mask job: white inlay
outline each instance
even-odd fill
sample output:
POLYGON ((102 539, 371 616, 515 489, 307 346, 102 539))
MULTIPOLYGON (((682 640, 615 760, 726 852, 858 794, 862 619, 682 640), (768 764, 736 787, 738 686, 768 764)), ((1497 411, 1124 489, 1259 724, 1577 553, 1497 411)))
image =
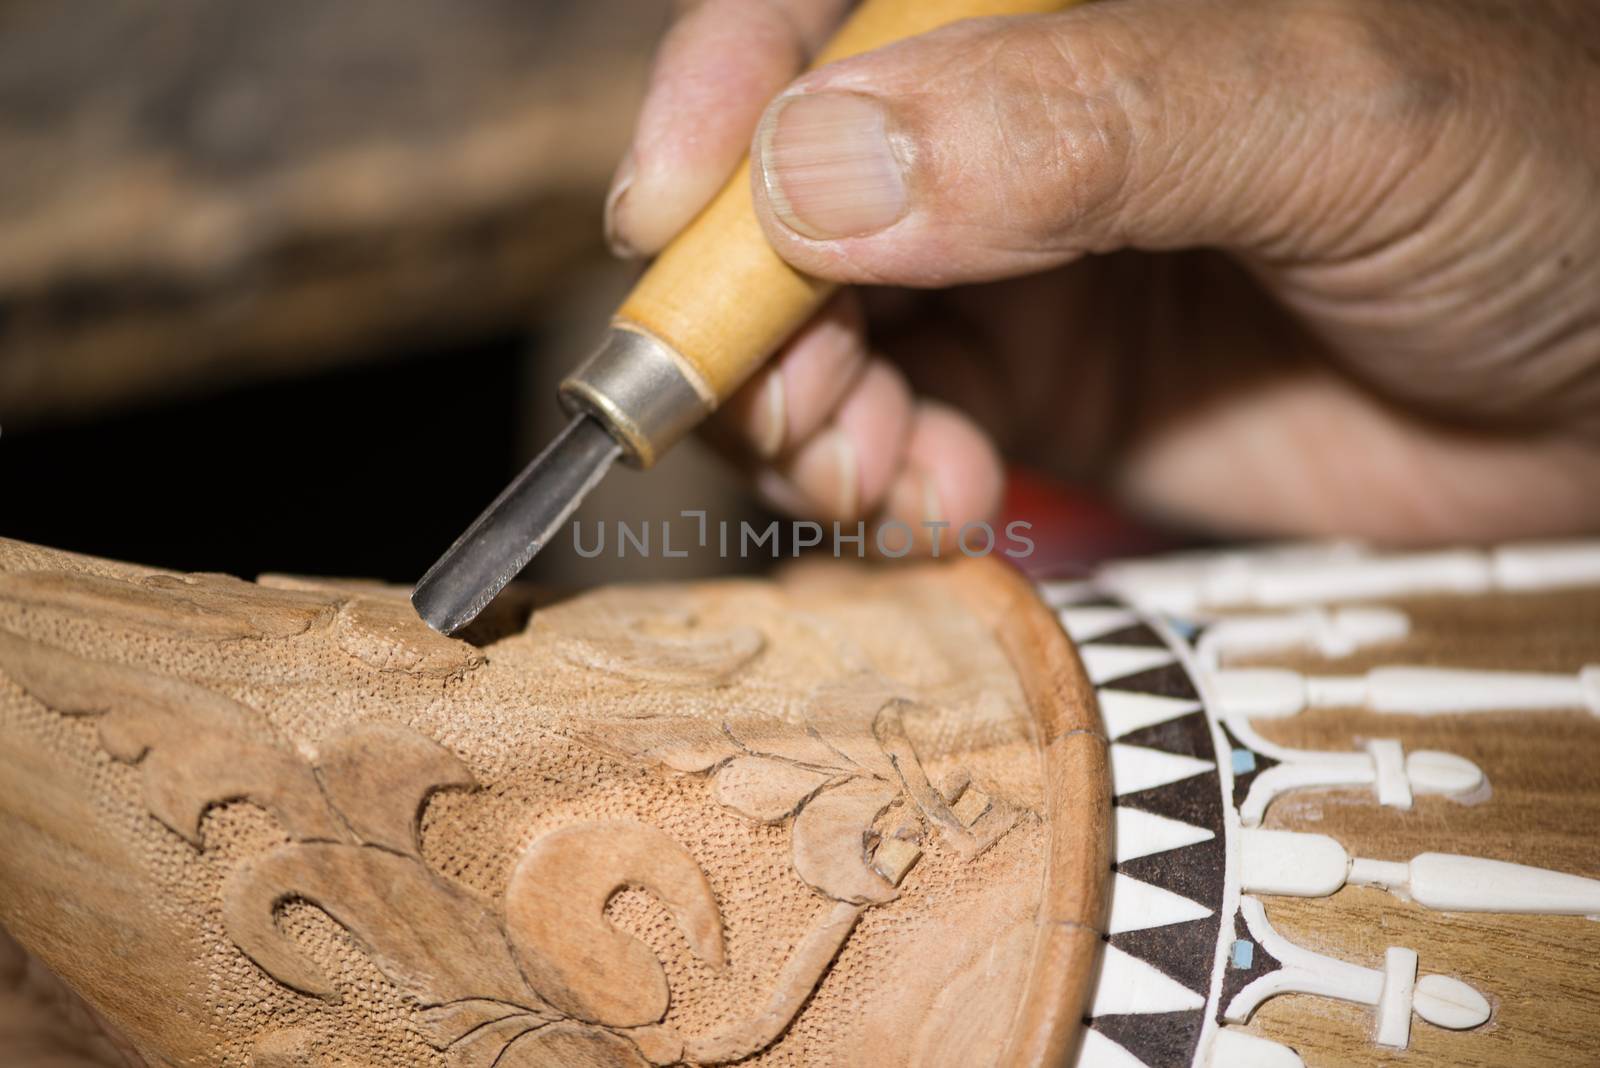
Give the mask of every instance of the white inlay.
POLYGON ((1430 593, 1455 594, 1483 593, 1492 587, 1494 576, 1488 555, 1475 549, 1399 555, 1374 555, 1359 546, 1335 543, 1249 553, 1219 553, 1105 565, 1099 574, 1101 584, 1142 610, 1189 614, 1207 606, 1247 606, 1280 607, 1430 593))
POLYGON ((1103 586, 1116 592, 1121 598, 1146 611, 1190 614, 1207 605, 1251 604, 1257 569, 1272 566, 1319 566, 1362 557, 1365 551, 1351 543, 1293 544, 1245 552, 1205 552, 1164 556, 1158 559, 1114 562, 1101 568, 1097 576, 1103 586))
POLYGON ((1475 549, 1394 556, 1376 556, 1302 564, 1267 564, 1258 568, 1253 577, 1253 602, 1262 605, 1307 604, 1330 601, 1348 601, 1417 594, 1476 594, 1489 591, 1492 581, 1488 557, 1475 549))
POLYGON ((1165 817, 1122 806, 1114 807, 1116 860, 1120 863, 1156 853, 1177 849, 1215 838, 1212 830, 1165 817))
POLYGON ((1497 586, 1506 590, 1538 590, 1554 588, 1600 585, 1600 541, 1533 543, 1500 547, 1493 552, 1493 568, 1497 586))
POLYGON ((1342 845, 1327 835, 1246 827, 1239 835, 1241 888, 1244 892, 1314 897, 1331 895, 1347 883, 1388 890, 1423 907, 1444 911, 1586 916, 1600 919, 1600 880, 1536 867, 1464 855, 1424 853, 1407 862, 1350 857, 1342 845))
POLYGON ((1099 606, 1067 607, 1059 611, 1058 616, 1069 636, 1079 643, 1084 642, 1137 623, 1137 617, 1133 612, 1123 608, 1099 606))
POLYGON ((1090 1013, 1094 1016, 1134 1013, 1161 1013, 1191 1010, 1204 1007, 1205 998, 1172 979, 1149 964, 1111 945, 1106 944, 1090 1013))
POLYGON ((1383 987, 1379 996, 1375 1042, 1379 1045, 1399 1049, 1408 1049, 1411 1030, 1411 1018, 1418 967, 1418 954, 1413 950, 1402 947, 1390 947, 1386 949, 1383 987))
MULTIPOLYGON (((1245 896, 1239 904, 1252 936, 1283 966, 1250 982, 1223 1008, 1226 1021, 1243 1024, 1262 1001, 1279 994, 1300 993, 1331 997, 1383 1009, 1379 1024, 1399 1010, 1393 1006, 1383 1006, 1386 988, 1398 993, 1402 984, 1389 974, 1310 951, 1289 941, 1271 927, 1259 900, 1245 896)), ((1477 1026, 1489 1019, 1490 1007, 1480 993, 1461 981, 1441 976, 1426 976, 1415 981, 1409 1008, 1436 1026, 1463 1029, 1477 1026)), ((1391 1022, 1386 1029, 1389 1038, 1397 1037, 1399 1029, 1391 1022)), ((1389 955, 1398 964, 1405 963, 1400 955, 1389 955)))
POLYGON ((1600 584, 1600 541, 1506 545, 1487 553, 1471 549, 1383 556, 1349 543, 1305 545, 1248 552, 1200 553, 1165 557, 1159 560, 1116 562, 1105 566, 1097 573, 1100 584, 1143 611, 1193 614, 1208 606, 1282 606, 1354 601, 1423 594, 1480 594, 1495 589, 1518 591, 1600 584))
POLYGON ((1150 1068, 1145 1063, 1137 1058, 1120 1045, 1095 1030, 1090 1029, 1083 1032, 1076 1062, 1077 1068, 1150 1068))
POLYGON ((1109 687, 1097 690, 1097 701, 1109 735, 1113 739, 1129 733, 1198 711, 1203 707, 1198 702, 1162 696, 1117 690, 1109 687))
POLYGON ((1404 751, 1400 741, 1393 739, 1369 739, 1365 747, 1374 760, 1376 794, 1380 805, 1405 810, 1412 809, 1414 799, 1410 778, 1407 771, 1404 751))
POLYGON ((1221 619, 1208 626, 1197 642, 1196 651, 1203 665, 1214 669, 1226 657, 1308 648, 1327 658, 1346 657, 1366 646, 1402 640, 1409 634, 1409 622, 1404 613, 1385 607, 1351 607, 1334 610, 1309 609, 1287 614, 1238 616, 1221 619))
POLYGON ((1210 1050, 1206 1068, 1305 1068, 1304 1062, 1292 1049, 1243 1031, 1223 1027, 1215 1034, 1210 1050))
POLYGON ((1416 794, 1454 796, 1471 792, 1484 782, 1485 777, 1481 769, 1471 761, 1458 755, 1439 751, 1421 750, 1406 754, 1405 768, 1412 791, 1416 794))
POLYGON ((1037 586, 1046 603, 1055 609, 1082 601, 1104 596, 1093 582, 1085 580, 1076 581, 1044 582, 1037 586))
POLYGON ((1244 892, 1312 897, 1330 896, 1344 885, 1349 871, 1350 858, 1341 844, 1329 836, 1297 832, 1246 828, 1240 834, 1240 887, 1244 892))
POLYGON ((1600 916, 1600 880, 1535 867, 1475 857, 1425 852, 1407 863, 1355 860, 1349 874, 1350 882, 1392 890, 1428 908, 1448 911, 1600 916))
POLYGON ((1165 648, 1134 646, 1104 645, 1087 644, 1080 646, 1077 650, 1092 683, 1096 685, 1154 668, 1161 667, 1175 662, 1175 656, 1165 648))
MULTIPOLYGON (((1248 827, 1258 826, 1267 808, 1276 797, 1291 790, 1352 785, 1378 785, 1377 762, 1371 753, 1346 753, 1286 750, 1273 747, 1266 752, 1283 762, 1259 773, 1251 783, 1239 812, 1241 822, 1248 827)), ((1404 770, 1411 794, 1459 796, 1475 790, 1485 780, 1482 771, 1470 761, 1452 754, 1423 750, 1404 755, 1404 770)), ((1378 795, 1394 797, 1392 789, 1378 795)), ((1230 728, 1241 734, 1237 724, 1231 723, 1230 728)))
POLYGON ((1487 1001, 1479 991, 1460 980, 1440 975, 1427 975, 1419 978, 1415 985, 1413 1008, 1419 1016, 1436 1026, 1453 1030, 1465 1030, 1479 1026, 1489 1018, 1491 1009, 1487 1001))
POLYGON ((1206 918, 1211 915, 1213 910, 1178 894, 1117 872, 1113 882, 1108 934, 1115 934, 1164 926, 1206 918))
POLYGON ((1211 770, 1215 766, 1212 762, 1137 746, 1114 744, 1110 746, 1110 760, 1114 793, 1118 795, 1128 794, 1182 780, 1211 770))
POLYGON ((1377 713, 1418 715, 1585 710, 1600 716, 1600 665, 1590 665, 1577 674, 1490 671, 1399 666, 1377 668, 1362 675, 1336 676, 1303 676, 1287 669, 1227 669, 1210 672, 1209 679, 1220 715, 1250 718, 1290 717, 1311 708, 1360 707, 1377 713))

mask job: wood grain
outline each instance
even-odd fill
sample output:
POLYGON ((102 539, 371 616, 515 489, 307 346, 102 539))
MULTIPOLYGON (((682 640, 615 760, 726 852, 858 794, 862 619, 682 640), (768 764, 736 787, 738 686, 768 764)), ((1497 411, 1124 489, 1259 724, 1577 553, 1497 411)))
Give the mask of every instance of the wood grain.
POLYGON ((1040 904, 1026 996, 1019 1007, 999 1064, 1019 1066, 1071 1063, 1079 1042, 1106 930, 1111 862, 1111 788, 1105 731, 1091 685, 1074 648, 1054 616, 1021 574, 989 558, 962 561, 968 601, 997 634, 1030 702, 1043 766, 1046 809, 1051 830, 1044 897, 1040 904))
POLYGON ((928 1068, 990 1060, 1020 1034, 1006 1064, 1034 1064, 1070 1054, 1100 944, 1109 833, 1105 745, 1086 680, 1057 621, 1020 576, 993 563, 874 571, 835 565, 756 582, 602 589, 550 604, 480 640, 428 648, 422 622, 382 610, 397 594, 366 585, 167 574, 0 540, 0 922, 39 961, 64 978, 148 1064, 264 1068, 555 1068, 679 1063, 928 1068))
MULTIPOLYGON (((1421 970, 1463 978, 1490 998, 1495 1016, 1480 1030, 1453 1033, 1417 1021, 1407 1052, 1386 1051, 1370 1043, 1372 1012, 1362 1007, 1302 996, 1274 998, 1257 1011, 1249 1030, 1293 1046, 1315 1068, 1391 1064, 1501 1068, 1510 1065, 1592 1065, 1596 1057, 1595 1019, 1600 1018, 1600 923, 1578 918, 1430 912, 1370 888, 1346 888, 1330 899, 1264 898, 1269 918, 1281 933, 1305 946, 1367 966, 1381 967, 1385 947, 1397 944, 1418 950, 1421 970)), ((1489 779, 1489 796, 1469 806, 1424 796, 1409 813, 1377 806, 1368 790, 1289 795, 1269 810, 1268 826, 1331 834, 1357 856, 1400 861, 1425 851, 1465 853, 1600 878, 1600 721, 1581 713, 1424 718, 1373 714, 1351 709, 1324 709, 1282 721, 1257 721, 1256 727, 1272 741, 1295 747, 1342 750, 1367 737, 1397 737, 1407 749, 1428 748, 1457 753, 1477 762, 1489 779)), ((1600 661, 1600 599, 1591 590, 1558 593, 1392 601, 1413 620, 1410 639, 1332 662, 1307 656, 1278 656, 1250 661, 1329 675, 1397 663, 1565 671, 1600 661)))

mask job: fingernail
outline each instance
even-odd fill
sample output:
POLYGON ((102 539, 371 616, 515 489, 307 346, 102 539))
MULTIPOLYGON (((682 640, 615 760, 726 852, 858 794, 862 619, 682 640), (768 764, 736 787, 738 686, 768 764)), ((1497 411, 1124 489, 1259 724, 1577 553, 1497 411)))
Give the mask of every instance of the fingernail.
POLYGON ((633 184, 636 170, 634 157, 631 149, 619 165, 606 198, 604 210, 604 231, 607 243, 615 256, 625 259, 637 258, 637 252, 619 233, 619 216, 626 196, 633 184))
POLYGON ((811 504, 804 494, 790 482, 785 475, 776 470, 769 468, 760 471, 756 478, 755 487, 758 493, 768 505, 787 515, 801 517, 809 515, 812 510, 811 504))
POLYGON ((921 471, 909 468, 897 478, 889 493, 885 510, 886 519, 898 520, 908 525, 912 531, 914 544, 923 552, 931 547, 933 531, 921 525, 925 522, 938 522, 943 514, 942 501, 933 478, 921 471))
POLYGON ((757 140, 763 182, 775 212, 786 225, 805 236, 820 240, 866 235, 888 227, 905 214, 908 203, 904 172, 891 144, 886 111, 876 99, 852 93, 824 92, 791 96, 776 103, 764 116, 757 140))
POLYGON ((806 445, 794 459, 786 473, 789 481, 801 491, 816 510, 828 518, 848 519, 856 515, 859 498, 859 464, 854 445, 842 430, 833 427, 806 445))
POLYGON ((765 460, 771 460, 781 452, 785 440, 787 419, 785 389, 781 370, 775 370, 768 376, 752 417, 752 435, 758 455, 765 460))

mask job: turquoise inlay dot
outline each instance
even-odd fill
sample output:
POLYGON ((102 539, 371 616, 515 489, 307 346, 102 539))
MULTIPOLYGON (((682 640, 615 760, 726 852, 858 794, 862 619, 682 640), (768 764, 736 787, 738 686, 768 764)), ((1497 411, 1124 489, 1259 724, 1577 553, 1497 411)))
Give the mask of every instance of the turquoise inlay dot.
POLYGON ((1231 965, 1234 969, 1247 970, 1253 965, 1254 945, 1249 941, 1240 939, 1233 942, 1231 949, 1231 965))
POLYGON ((1256 771, 1257 766, 1255 755, 1251 750, 1237 748, 1232 750, 1232 770, 1235 775, 1240 775, 1256 771))
POLYGON ((1199 631, 1199 626, 1194 622, 1186 618, 1175 616, 1166 616, 1167 623, 1178 635, 1186 640, 1192 640, 1199 631))

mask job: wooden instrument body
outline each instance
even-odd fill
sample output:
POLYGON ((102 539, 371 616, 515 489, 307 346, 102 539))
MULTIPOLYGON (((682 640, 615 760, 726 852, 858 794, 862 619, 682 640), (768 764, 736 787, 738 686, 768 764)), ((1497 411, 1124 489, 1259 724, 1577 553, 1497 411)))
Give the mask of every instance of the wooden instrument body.
MULTIPOLYGON (((505 604, 471 643, 437 637, 411 616, 400 593, 367 584, 181 576, 0 541, 0 922, 149 1064, 286 1066, 659 1064, 1002 1064, 1289 1065, 1593 1063, 1587 1008, 1599 992, 1600 927, 1584 917, 1435 910, 1367 886, 1326 887, 1302 898, 1252 889, 1244 858, 1253 829, 1324 835, 1355 857, 1391 863, 1440 852, 1600 876, 1592 825, 1600 800, 1600 726, 1583 690, 1549 686, 1600 660, 1600 588, 1366 592, 1354 614, 1327 604, 1170 604, 1171 581, 1031 586, 993 562, 875 571, 823 565, 766 581, 600 590, 525 613, 505 604), (1471 761, 1484 781, 1400 807, 1365 783, 1284 789, 1247 828, 1250 789, 1275 768, 1371 753, 1382 738, 1471 761), (1482 993, 1489 1024, 1453 1031, 1410 1015, 1405 1051, 1375 1044, 1395 1015, 1359 1001, 1295 994, 1239 1008, 1255 981, 1359 992, 1397 947, 1416 951, 1418 985, 1435 975, 1482 993), (1389 682, 1369 684, 1362 707, 1332 682, 1399 665, 1540 672, 1499 710, 1385 712, 1389 682), (1238 671, 1266 666, 1311 680, 1325 707, 1237 718, 1238 671), (1519 692, 1548 707, 1515 709, 1519 692)), ((1314 557, 1309 574, 1348 572, 1348 559, 1314 557)), ((1432 690, 1442 707, 1472 691, 1432 690)))
POLYGON ((151 1065, 434 1065, 443 1068, 694 1063, 966 1064, 984 1058, 1022 1064, 1070 1056, 1098 949, 1107 865, 1109 788, 1090 695, 1059 625, 1022 579, 996 563, 870 577, 824 569, 772 582, 603 590, 525 613, 499 602, 478 647, 429 632, 397 589, 160 573, 0 542, 0 924, 77 990, 151 1065))

